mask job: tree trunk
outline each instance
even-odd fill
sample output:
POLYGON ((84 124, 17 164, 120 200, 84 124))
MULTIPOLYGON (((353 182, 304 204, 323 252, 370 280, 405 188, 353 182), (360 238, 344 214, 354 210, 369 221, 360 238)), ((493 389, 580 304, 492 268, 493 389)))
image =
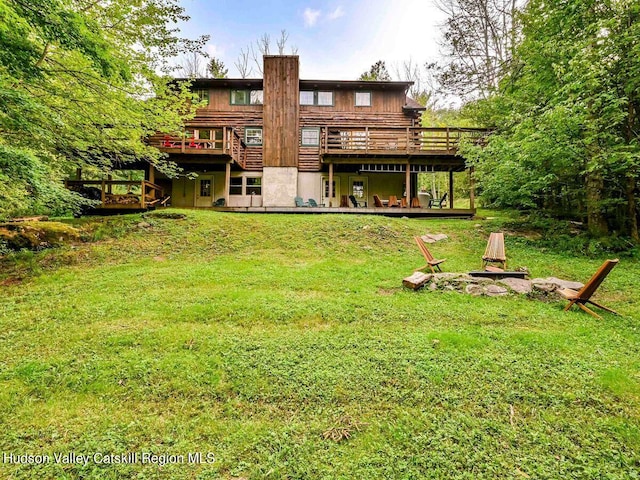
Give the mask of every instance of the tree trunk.
POLYGON ((627 179, 627 185, 626 194, 627 198, 628 228, 628 233, 634 242, 639 243, 640 239, 638 228, 637 213, 637 205, 635 196, 636 186, 636 175, 630 175, 627 179))
POLYGON ((596 237, 601 237, 608 234, 608 228, 605 217, 602 213, 601 205, 602 193, 604 186, 604 181, 602 175, 597 172, 588 172, 585 180, 586 190, 587 216, 587 225, 590 234, 596 237))

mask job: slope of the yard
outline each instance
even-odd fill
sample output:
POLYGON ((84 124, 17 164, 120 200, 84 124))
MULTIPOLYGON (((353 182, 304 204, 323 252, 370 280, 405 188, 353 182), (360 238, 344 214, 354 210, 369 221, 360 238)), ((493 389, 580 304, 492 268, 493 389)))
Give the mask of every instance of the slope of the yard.
MULTIPOLYGON (((112 220, 129 232, 117 238, 17 258, 19 264, 0 272, 0 452, 0 478, 289 478, 293 479, 412 478, 638 478, 640 466, 640 311, 637 302, 640 264, 624 257, 595 295, 623 315, 598 320, 576 309, 564 314, 562 302, 541 302, 524 297, 476 298, 457 293, 403 290, 401 280, 424 262, 411 237, 426 233, 446 233, 451 238, 431 246, 435 257, 446 257, 445 271, 477 270, 489 231, 501 229, 500 220, 427 220, 335 215, 251 215, 188 211, 183 221, 148 217, 139 227, 140 216, 112 220), (104 465, 99 459, 131 453, 184 456, 184 463, 161 464, 161 459, 104 465), (19 465, 7 461, 6 455, 49 454, 50 463, 19 465), (54 453, 92 455, 88 464, 56 463, 54 453), (188 453, 203 452, 202 463, 189 462, 188 453), (206 452, 211 452, 216 460, 207 464, 206 452)), ((531 236, 506 233, 506 245, 511 267, 528 266, 533 276, 551 276, 586 281, 606 257, 575 257, 531 236)))

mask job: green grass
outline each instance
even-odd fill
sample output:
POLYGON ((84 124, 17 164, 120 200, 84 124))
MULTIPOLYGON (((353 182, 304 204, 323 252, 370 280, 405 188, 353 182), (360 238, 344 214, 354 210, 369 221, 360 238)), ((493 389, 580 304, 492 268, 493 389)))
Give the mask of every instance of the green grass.
MULTIPOLYGON (((503 215, 489 220, 428 220, 329 215, 257 215, 188 211, 185 221, 147 217, 150 227, 137 227, 140 215, 79 222, 96 242, 33 254, 21 253, 5 258, 0 275, 0 452, 19 454, 124 454, 128 452, 185 455, 189 452, 214 452, 214 464, 89 464, 0 465, 0 478, 289 478, 294 479, 409 478, 637 478, 640 467, 640 310, 636 300, 640 267, 634 258, 623 258, 595 295, 623 315, 605 314, 602 322, 577 310, 563 313, 563 302, 540 302, 523 297, 477 298, 456 293, 403 290, 401 280, 423 262, 411 236, 445 232, 450 238, 431 247, 436 257, 447 257, 445 271, 478 269, 488 233, 514 220, 503 215), (350 434, 339 442, 324 436, 334 431, 350 434)), ((574 256, 529 232, 507 233, 506 244, 511 267, 527 266, 533 274, 586 281, 606 257, 574 256)))

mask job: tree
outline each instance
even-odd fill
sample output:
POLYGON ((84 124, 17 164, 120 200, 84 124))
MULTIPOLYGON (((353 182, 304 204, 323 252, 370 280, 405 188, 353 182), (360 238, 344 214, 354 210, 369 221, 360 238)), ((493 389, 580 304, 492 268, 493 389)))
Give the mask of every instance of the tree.
POLYGON ((139 0, 133 6, 129 0, 102 2, 86 0, 0 0, 0 163, 0 183, 6 184, 0 190, 0 217, 38 210, 61 210, 70 204, 72 194, 63 190, 60 178, 78 166, 91 166, 105 172, 117 165, 133 161, 151 162, 171 173, 173 166, 163 161, 160 153, 142 141, 146 136, 157 131, 176 131, 189 111, 187 100, 192 99, 185 87, 172 88, 167 77, 158 76, 157 71, 169 72, 171 67, 164 59, 199 48, 207 40, 183 41, 169 25, 186 18, 175 0, 139 0))
POLYGON ((522 40, 517 46, 509 74, 502 80, 498 94, 469 107, 480 121, 498 128, 486 148, 467 147, 466 153, 476 166, 484 197, 495 204, 525 208, 531 208, 548 213, 585 219, 592 236, 603 236, 613 232, 629 236, 638 242, 638 180, 640 168, 640 62, 637 43, 640 33, 640 6, 636 1, 602 2, 595 0, 572 0, 565 2, 547 2, 543 0, 531 0, 523 14, 522 40))
POLYGON ((360 75, 358 80, 369 81, 391 81, 391 77, 387 69, 385 61, 380 60, 373 64, 369 70, 360 75))
POLYGON ((222 61, 214 57, 209 62, 207 66, 207 73, 213 78, 227 78, 228 70, 225 65, 222 61))
POLYGON ((181 77, 192 79, 201 78, 205 77, 208 72, 208 65, 204 56, 198 52, 194 51, 184 56, 179 65, 179 73, 181 77))
POLYGON ((516 17, 519 7, 525 0, 436 0, 436 5, 447 15, 442 43, 444 62, 428 63, 427 67, 435 72, 437 78, 445 93, 457 95, 463 98, 486 98, 497 89, 499 82, 507 71, 519 33, 516 17))

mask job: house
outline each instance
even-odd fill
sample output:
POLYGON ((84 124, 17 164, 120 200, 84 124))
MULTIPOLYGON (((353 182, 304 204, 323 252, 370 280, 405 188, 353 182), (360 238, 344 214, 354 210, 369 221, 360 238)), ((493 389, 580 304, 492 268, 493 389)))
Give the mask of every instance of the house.
MULTIPOLYGON (((348 200, 350 195, 369 207, 374 207, 374 195, 385 199, 394 195, 406 205, 421 203, 426 206, 427 198, 417 193, 417 175, 422 172, 450 171, 449 205, 453 205, 453 171, 465 171, 465 162, 457 153, 458 142, 462 136, 480 137, 484 131, 469 129, 443 128, 421 128, 419 119, 424 108, 406 96, 412 82, 309 80, 299 79, 299 56, 264 56, 263 79, 197 79, 192 81, 192 88, 205 104, 185 127, 183 135, 175 137, 159 133, 149 140, 187 172, 197 174, 170 179, 156 173, 152 166, 147 172, 148 186, 140 185, 157 198, 152 185, 171 195, 171 205, 179 207, 210 207, 222 198, 226 208, 240 210, 255 207, 277 210, 295 206, 295 197, 314 198, 322 207, 341 208, 353 207, 348 200)), ((103 203, 110 198, 104 191, 110 184, 102 181, 103 203)))

